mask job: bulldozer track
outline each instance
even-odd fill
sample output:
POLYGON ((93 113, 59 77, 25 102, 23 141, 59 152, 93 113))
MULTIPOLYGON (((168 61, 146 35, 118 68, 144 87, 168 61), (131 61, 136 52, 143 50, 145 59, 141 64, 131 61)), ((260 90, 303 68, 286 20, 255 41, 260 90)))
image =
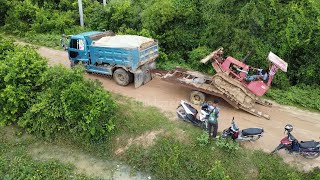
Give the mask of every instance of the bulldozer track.
POLYGON ((229 98, 233 99, 233 101, 237 102, 237 104, 246 108, 252 108, 255 104, 255 95, 249 92, 237 81, 233 79, 228 77, 222 73, 219 73, 213 76, 213 85, 223 92, 223 94, 229 98))

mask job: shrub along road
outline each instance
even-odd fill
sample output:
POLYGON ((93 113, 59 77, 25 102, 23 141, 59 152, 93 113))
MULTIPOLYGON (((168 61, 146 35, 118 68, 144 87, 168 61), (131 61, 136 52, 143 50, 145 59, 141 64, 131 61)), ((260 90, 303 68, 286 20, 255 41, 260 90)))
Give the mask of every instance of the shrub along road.
MULTIPOLYGON (((248 148, 261 149, 266 152, 270 152, 277 146, 279 142, 284 136, 284 126, 289 123, 293 125, 294 127, 293 135, 299 140, 310 140, 312 139, 320 141, 320 113, 311 112, 292 107, 279 105, 273 101, 274 105, 272 108, 260 106, 257 105, 257 109, 271 115, 271 119, 267 120, 253 116, 240 110, 235 109, 224 101, 221 101, 221 115, 219 121, 219 132, 229 126, 233 116, 240 129, 251 127, 263 127, 265 131, 264 137, 263 137, 254 143, 247 142, 243 144, 248 148)), ((86 74, 86 78, 95 79, 100 80, 106 90, 121 94, 135 99, 147 105, 158 107, 173 117, 175 117, 175 110, 180 100, 187 100, 190 90, 188 89, 164 82, 157 78, 154 79, 146 85, 136 89, 131 85, 125 87, 119 86, 110 78, 97 75, 86 74)), ((38 52, 49 60, 49 65, 54 65, 61 64, 66 67, 70 67, 67 52, 43 47, 39 47, 38 52)), ((320 167, 320 158, 312 160, 308 160, 298 156, 288 155, 282 152, 280 154, 286 162, 296 164, 304 170, 308 170, 314 167, 320 167)), ((214 97, 209 97, 208 100, 212 99, 214 97)))

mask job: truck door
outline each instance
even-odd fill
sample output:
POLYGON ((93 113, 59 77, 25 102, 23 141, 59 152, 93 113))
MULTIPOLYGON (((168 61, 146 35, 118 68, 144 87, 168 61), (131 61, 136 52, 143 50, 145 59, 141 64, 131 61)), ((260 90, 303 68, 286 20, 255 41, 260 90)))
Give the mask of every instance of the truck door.
POLYGON ((83 63, 87 63, 88 61, 88 56, 87 47, 85 39, 71 39, 70 42, 68 50, 70 60, 77 61, 82 61, 83 63))

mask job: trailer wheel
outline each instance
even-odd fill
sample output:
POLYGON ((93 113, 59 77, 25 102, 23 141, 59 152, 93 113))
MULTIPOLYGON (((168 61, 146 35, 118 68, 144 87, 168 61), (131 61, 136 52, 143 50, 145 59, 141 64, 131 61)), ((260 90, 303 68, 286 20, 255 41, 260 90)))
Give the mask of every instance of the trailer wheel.
POLYGON ((125 70, 121 68, 119 68, 115 70, 113 74, 113 78, 117 84, 122 85, 120 86, 125 86, 129 84, 130 80, 129 72, 128 72, 125 70))
POLYGON ((199 105, 203 103, 205 100, 205 94, 201 92, 197 91, 192 91, 190 95, 190 99, 191 103, 196 104, 194 105, 199 105))

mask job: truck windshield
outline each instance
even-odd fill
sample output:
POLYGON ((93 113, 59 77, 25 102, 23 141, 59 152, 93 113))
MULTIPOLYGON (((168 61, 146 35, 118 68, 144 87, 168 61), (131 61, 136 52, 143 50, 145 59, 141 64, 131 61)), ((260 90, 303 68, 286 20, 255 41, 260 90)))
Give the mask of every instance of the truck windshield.
POLYGON ((70 44, 70 48, 79 49, 80 50, 84 50, 84 41, 81 39, 71 39, 70 44))

